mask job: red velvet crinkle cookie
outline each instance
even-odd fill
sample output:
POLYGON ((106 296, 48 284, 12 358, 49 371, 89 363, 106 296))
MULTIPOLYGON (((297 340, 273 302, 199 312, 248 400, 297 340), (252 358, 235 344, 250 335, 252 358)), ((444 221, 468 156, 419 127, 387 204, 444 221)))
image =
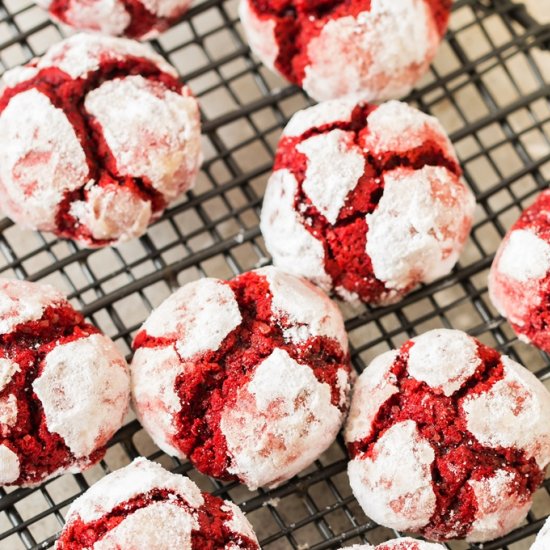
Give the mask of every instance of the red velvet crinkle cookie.
POLYGON ((240 0, 240 17, 251 47, 265 65, 301 87, 315 100, 326 100, 352 95, 364 100, 371 101, 402 97, 407 94, 428 69, 446 30, 451 6, 451 0, 352 0, 345 2, 338 0, 240 0))
POLYGON ((545 523, 543 527, 538 534, 535 543, 531 546, 530 550, 548 550, 550 547, 550 518, 545 523))
POLYGON ((253 489, 259 486, 276 486, 311 464, 335 439, 347 410, 350 374, 347 338, 339 309, 321 291, 305 281, 269 267, 246 273, 228 282, 209 278, 187 284, 164 301, 151 315, 136 336, 134 343, 135 353, 131 366, 133 400, 138 417, 157 445, 169 454, 189 459, 200 472, 222 479, 238 479, 253 489))
POLYGON ((360 376, 354 390, 345 436, 351 458, 348 471, 353 492, 367 515, 380 524, 397 530, 418 532, 432 540, 463 538, 473 542, 490 540, 508 533, 523 521, 531 505, 533 494, 544 479, 544 469, 550 461, 550 394, 536 377, 522 366, 460 331, 441 329, 428 332, 407 342, 399 349, 379 355, 360 376))
POLYGON ((129 465, 101 479, 72 504, 68 512, 66 524, 55 546, 56 550, 111 550, 115 549, 172 550, 200 550, 215 549, 235 550, 239 549, 256 550, 260 548, 251 526, 240 509, 233 503, 203 492, 189 478, 167 472, 160 465, 138 457, 129 465))
POLYGON ((349 301, 359 299, 372 304, 384 304, 396 301, 420 283, 428 283, 450 272, 469 234, 475 202, 473 195, 460 179, 461 171, 451 144, 438 120, 397 101, 391 101, 377 107, 340 100, 320 104, 295 114, 286 127, 278 146, 273 173, 268 183, 261 218, 262 233, 275 265, 289 272, 306 277, 325 290, 349 301))
POLYGON ((376 546, 368 545, 355 545, 350 547, 339 549, 342 550, 446 550, 442 545, 423 541, 405 537, 380 544, 376 546))
POLYGON ((37 4, 47 10, 53 18, 67 25, 80 30, 96 31, 103 34, 140 39, 153 38, 176 22, 188 9, 191 4, 192 0, 37 0, 37 4))
POLYGON ((197 103, 188 89, 179 82, 175 70, 146 46, 129 40, 81 34, 55 45, 42 57, 3 75, 3 89, 0 93, 0 188, 4 213, 25 227, 53 232, 60 236, 74 239, 87 246, 101 246, 118 243, 143 234, 149 224, 161 215, 165 207, 193 184, 201 160, 199 115, 197 103))
POLYGON ((63 294, 50 286, 13 280, 0 279, 0 485, 34 485, 56 475, 68 472, 77 473, 98 462, 105 453, 107 441, 121 426, 128 407, 130 386, 128 368, 124 359, 110 339, 93 326, 84 321, 82 314, 74 310, 63 294))
POLYGON ((508 321, 521 340, 529 342, 550 353, 550 255, 550 191, 546 190, 539 195, 533 205, 526 209, 518 220, 507 233, 498 250, 489 274, 489 292, 491 300, 497 309, 508 321))

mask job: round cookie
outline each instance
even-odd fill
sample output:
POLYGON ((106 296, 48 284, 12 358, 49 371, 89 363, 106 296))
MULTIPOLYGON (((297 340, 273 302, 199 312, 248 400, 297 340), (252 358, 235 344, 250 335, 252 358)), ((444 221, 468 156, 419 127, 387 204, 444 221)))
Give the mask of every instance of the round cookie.
POLYGON ((239 12, 251 49, 267 67, 281 74, 291 82, 300 86, 317 101, 353 96, 366 101, 377 101, 406 96, 428 69, 446 30, 451 6, 451 0, 352 0, 348 2, 333 0, 241 0, 239 12))
POLYGON ((403 344, 399 350, 390 351, 378 356, 360 376, 354 390, 345 436, 351 458, 348 471, 353 492, 367 515, 378 523, 397 530, 418 532, 432 541, 462 538, 472 542, 482 542, 502 536, 518 526, 524 519, 531 505, 533 494, 544 479, 544 471, 550 459, 550 394, 536 377, 522 366, 460 331, 441 329, 430 331, 403 344))
POLYGON ((81 30, 93 31, 108 35, 121 36, 138 39, 149 39, 155 37, 175 23, 190 7, 192 0, 37 0, 37 4, 47 10, 54 19, 76 29, 81 30))
POLYGON ((104 477, 73 502, 68 512, 65 526, 55 546, 55 550, 102 550, 140 548, 151 550, 212 548, 230 550, 259 550, 259 545, 251 526, 239 508, 230 502, 201 491, 198 486, 185 476, 169 473, 158 464, 138 457, 131 464, 104 477))
POLYGON ((108 440, 121 426, 128 407, 130 386, 128 368, 124 359, 110 339, 93 326, 85 322, 82 315, 73 309, 63 294, 50 286, 14 280, 0 279, 0 485, 35 485, 53 476, 67 472, 77 473, 93 465, 104 456, 108 440))
POLYGON ((50 231, 62 237, 74 239, 86 246, 95 247, 118 243, 142 235, 150 224, 160 216, 166 206, 193 185, 201 159, 199 110, 188 88, 179 83, 175 70, 146 46, 126 39, 80 34, 54 45, 44 56, 3 74, 3 88, 0 92, 0 191, 3 197, 2 208, 10 218, 28 228, 50 231))
POLYGON ((269 266, 243 274, 230 281, 206 278, 187 284, 164 301, 148 318, 134 340, 135 355, 131 364, 133 402, 138 417, 157 445, 168 454, 189 459, 200 472, 222 479, 238 479, 252 489, 262 486, 274 487, 306 468, 334 441, 348 407, 350 371, 347 337, 341 315, 335 304, 310 283, 269 266))
POLYGON ((550 332, 548 328, 550 316, 550 191, 541 192, 531 207, 526 209, 505 236, 497 252, 489 273, 489 293, 491 300, 501 315, 506 317, 511 326, 521 340, 532 344, 550 353, 550 332))
POLYGON ((439 544, 427 542, 406 537, 379 544, 375 547, 368 544, 366 545, 354 545, 350 547, 342 548, 339 550, 445 550, 445 548, 439 544))
POLYGON ((378 106, 339 100, 319 104, 295 114, 288 123, 279 142, 273 172, 267 185, 261 217, 261 230, 275 265, 289 272, 306 277, 326 291, 349 301, 360 299, 370 304, 381 305, 397 301, 420 283, 428 283, 450 272, 469 234, 475 202, 473 195, 460 179, 461 171, 451 143, 437 120, 401 102, 391 101, 378 106))
POLYGON ((539 532, 536 539, 534 544, 531 546, 530 550, 548 550, 550 547, 550 520, 547 520, 542 528, 539 532))

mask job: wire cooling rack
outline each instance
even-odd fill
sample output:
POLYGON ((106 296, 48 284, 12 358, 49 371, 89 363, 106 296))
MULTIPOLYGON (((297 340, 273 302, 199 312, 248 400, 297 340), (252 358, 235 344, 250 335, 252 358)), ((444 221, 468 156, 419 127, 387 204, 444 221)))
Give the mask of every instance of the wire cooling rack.
MULTIPOLYGON (((302 92, 272 75, 251 56, 238 21, 236 0, 205 0, 195 5, 181 22, 152 45, 176 66, 202 103, 205 162, 196 187, 140 239, 115 249, 89 251, 47 235, 21 230, 6 219, 0 221, 0 275, 49 282, 68 292, 72 301, 129 354, 132 335, 150 311, 177 286, 202 276, 228 277, 269 262, 258 228, 259 207, 280 130, 294 111, 308 104, 302 92)), ((408 100, 440 118, 452 137, 464 167, 464 176, 479 200, 472 236, 454 273, 414 293, 397 305, 382 309, 344 306, 355 368, 360 372, 374 356, 425 330, 442 326, 463 329, 516 358, 543 379, 550 379, 549 357, 519 342, 488 301, 486 283, 487 271, 502 235, 550 178, 550 52, 550 27, 537 24, 522 6, 507 0, 480 1, 457 0, 449 33, 431 71, 408 100)), ((315 464, 292 481, 275 490, 251 492, 235 483, 223 484, 198 474, 189 466, 160 453, 132 417, 113 440, 104 462, 82 475, 64 476, 35 489, 0 490, 0 549, 9 550, 52 547, 69 503, 99 478, 140 454, 152 457, 168 467, 190 476, 204 489, 235 501, 247 512, 265 549, 329 549, 364 541, 378 543, 400 535, 377 525, 365 517, 351 494, 346 475, 346 454, 340 439, 315 464)), ((64 35, 32 2, 25 0, 0 0, 0 73, 41 53, 64 35)), ((484 545, 484 550, 527 550, 550 510, 550 478, 537 493, 527 523, 504 538, 484 545)), ((481 547, 453 542, 447 546, 454 549, 481 547)))

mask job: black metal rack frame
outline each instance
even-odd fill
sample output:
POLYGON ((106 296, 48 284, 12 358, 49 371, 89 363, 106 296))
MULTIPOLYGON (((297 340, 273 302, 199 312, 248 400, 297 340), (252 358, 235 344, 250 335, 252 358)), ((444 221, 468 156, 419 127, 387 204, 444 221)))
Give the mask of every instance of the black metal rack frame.
MULTIPOLYGON (((303 92, 272 75, 250 54, 236 15, 237 0, 205 0, 196 4, 178 25, 151 44, 174 64, 202 103, 205 161, 197 186, 139 240, 116 249, 89 251, 47 235, 23 231, 6 219, 0 220, 0 276, 48 281, 67 291, 75 305, 129 352, 131 337, 150 310, 176 286, 201 276, 227 277, 269 262, 258 228, 259 209, 279 132, 293 112, 309 103, 303 92)), ((550 180, 550 52, 550 26, 537 23, 522 6, 507 0, 456 0, 449 34, 431 71, 408 100, 441 118, 458 150, 465 178, 477 196, 478 205, 471 239, 454 273, 417 291, 395 306, 381 309, 344 307, 356 370, 361 371, 372 357, 420 332, 442 326, 463 329, 518 359, 544 380, 550 379, 549 357, 519 342, 491 305, 487 297, 486 276, 499 240, 521 211, 550 180)), ((368 521, 353 498, 347 481, 345 449, 340 439, 304 474, 275 490, 250 492, 235 483, 224 484, 197 474, 190 466, 158 452, 135 419, 130 421, 115 437, 103 462, 87 473, 59 478, 34 489, 0 490, 0 549, 52 547, 69 504, 95 480, 143 453, 196 480, 202 488, 240 504, 255 527, 264 549, 327 549, 364 541, 377 543, 400 535, 368 521)), ((39 54, 65 35, 29 0, 0 0, 0 73, 39 54)), ((525 549, 550 512, 550 482, 547 478, 524 525, 502 539, 483 545, 484 550, 525 549)), ((449 548, 482 548, 464 543, 450 543, 449 548)))

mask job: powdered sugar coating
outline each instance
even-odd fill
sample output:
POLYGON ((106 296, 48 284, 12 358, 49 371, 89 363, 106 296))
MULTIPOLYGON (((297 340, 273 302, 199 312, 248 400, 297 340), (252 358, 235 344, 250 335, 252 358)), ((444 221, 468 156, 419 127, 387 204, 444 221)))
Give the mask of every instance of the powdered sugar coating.
POLYGON ((539 380, 525 368, 506 356, 502 356, 501 360, 504 368, 504 378, 498 381, 487 391, 476 396, 468 396, 461 405, 466 416, 468 429, 482 444, 494 447, 513 447, 523 450, 528 458, 534 457, 542 470, 550 463, 550 425, 547 421, 550 417, 550 394, 539 380))
POLYGON ((85 107, 101 126, 106 141, 113 155, 120 174, 146 178, 152 187, 162 193, 167 200, 171 201, 190 187, 196 176, 201 161, 200 142, 200 123, 196 100, 184 90, 183 94, 172 92, 161 83, 150 81, 138 75, 105 82, 86 96, 85 107))
POLYGON ((100 540, 94 543, 93 550, 111 550, 115 548, 133 548, 138 538, 140 546, 149 550, 162 550, 166 549, 167 534, 169 534, 171 548, 191 548, 191 532, 200 527, 196 517, 180 506, 166 502, 157 502, 136 511, 128 516, 112 529, 100 540), (161 521, 162 529, 158 528, 161 521))
POLYGON ((252 49, 268 67, 281 71, 288 78, 301 85, 310 96, 319 101, 352 95, 367 100, 380 100, 407 95, 415 83, 426 71, 437 50, 441 36, 429 5, 423 0, 398 0, 390 2, 376 0, 366 3, 363 11, 348 15, 343 11, 336 17, 318 15, 312 10, 311 18, 321 30, 311 34, 295 29, 288 31, 267 27, 267 22, 274 23, 276 18, 271 11, 259 12, 252 0, 242 0, 240 11, 241 19, 252 49), (293 55, 303 56, 304 76, 299 73, 294 65, 293 55), (292 54, 285 51, 287 41, 299 43, 298 51, 292 54), (278 58, 282 54, 279 65, 278 58))
POLYGON ((50 432, 60 434, 73 454, 78 458, 84 458, 96 449, 105 445, 114 432, 121 426, 128 407, 129 391, 129 379, 127 366, 119 351, 108 337, 100 334, 95 334, 88 337, 54 347, 45 357, 43 369, 32 385, 34 391, 41 402, 50 432), (94 422, 86 422, 90 418, 94 422))
POLYGON ((18 456, 10 448, 3 444, 0 447, 0 485, 11 483, 18 479, 20 475, 20 464, 18 456))
MULTIPOLYGON (((97 31, 109 35, 122 35, 131 22, 131 18, 130 13, 126 10, 122 0, 95 0, 92 2, 85 0, 70 0, 67 10, 64 14, 64 22, 73 27, 80 29, 86 29, 97 31)), ((37 4, 45 9, 50 8, 54 0, 37 0, 37 4)))
POLYGON ((4 198, 2 207, 5 213, 32 229, 40 227, 53 231, 60 201, 65 193, 82 187, 88 180, 88 169, 86 158, 74 129, 61 109, 55 107, 45 95, 34 89, 29 89, 12 98, 8 105, 0 114, 1 157, 0 168, 0 189, 4 198))
POLYGON ((478 508, 476 521, 472 524, 472 529, 467 539, 478 542, 495 539, 509 532, 524 520, 531 505, 531 500, 518 495, 515 488, 518 482, 514 475, 504 470, 497 470, 492 477, 479 480, 469 480, 468 484, 473 488, 478 508))
POLYGON ((434 56, 440 39, 427 4, 424 0, 396 0, 389 2, 382 0, 372 0, 370 10, 361 12, 355 17, 349 16, 327 22, 319 36, 312 39, 307 47, 310 62, 305 69, 305 75, 302 85, 305 91, 318 101, 351 95, 369 101, 403 97, 411 90, 413 85, 427 69, 429 63, 434 56))
POLYGON ((314 336, 324 336, 336 339, 344 351, 348 351, 348 338, 345 330, 342 316, 338 306, 321 291, 305 280, 287 274, 279 269, 270 266, 254 271, 265 276, 269 284, 272 295, 272 311, 278 321, 288 327, 282 330, 286 337, 296 343, 303 342, 314 336))
POLYGON ((132 38, 145 39, 153 38, 166 29, 178 18, 185 13, 191 4, 191 0, 135 0, 130 3, 123 0, 62 0, 39 0, 38 4, 49 11, 53 18, 75 29, 92 31, 115 36, 128 36, 132 38))
POLYGON ((131 384, 134 407, 142 425, 159 447, 169 455, 182 456, 181 450, 174 446, 172 442, 177 433, 174 421, 174 417, 181 408, 180 400, 175 391, 175 383, 177 376, 184 372, 185 364, 181 362, 180 358, 173 345, 165 348, 140 348, 135 351, 131 366, 132 371, 131 384))
POLYGON ((364 145, 376 155, 394 151, 403 152, 420 146, 426 141, 427 137, 436 143, 453 159, 458 162, 454 149, 443 127, 438 119, 414 108, 402 101, 391 100, 382 104, 369 115, 368 122, 368 132, 363 141, 364 145))
POLYGON ((87 226, 93 238, 97 240, 108 240, 114 235, 118 235, 118 242, 124 242, 143 234, 153 219, 153 214, 150 202, 142 199, 126 187, 115 185, 108 185, 100 187, 94 186, 88 191, 85 201, 75 201, 71 204, 70 213, 80 224, 87 226))
POLYGON ((456 262, 470 228, 475 204, 474 196, 455 175, 443 167, 426 166, 420 170, 412 171, 408 169, 398 168, 386 174, 384 192, 376 210, 367 216, 369 231, 366 250, 372 261, 374 274, 389 287, 399 290, 416 286, 420 281, 428 283, 448 273, 456 262))
MULTIPOLYGON (((158 464, 141 457, 136 459, 129 465, 101 479, 72 504, 69 510, 66 524, 56 548, 72 548, 64 538, 65 532, 70 532, 72 525, 81 522, 85 524, 108 518, 112 511, 119 506, 138 497, 146 499, 112 527, 107 524, 107 532, 102 534, 92 547, 106 550, 115 547, 127 548, 142 547, 154 550, 161 550, 167 547, 167 540, 172 548, 192 548, 192 532, 208 529, 208 520, 204 525, 199 522, 199 512, 203 512, 206 520, 216 508, 231 515, 226 524, 233 537, 247 537, 252 544, 257 543, 255 535, 250 525, 239 508, 228 502, 209 496, 208 502, 195 483, 183 476, 171 473, 158 464), (169 494, 163 498, 147 502, 147 496, 153 492, 161 496, 166 490, 169 494)), ((92 525, 89 529, 91 537, 94 534, 96 527, 92 525)))
POLYGON ((342 317, 337 307, 326 295, 309 283, 272 267, 267 267, 247 273, 230 282, 213 279, 201 279, 180 289, 151 314, 136 337, 134 344, 136 351, 131 365, 133 402, 142 424, 157 444, 168 453, 181 457, 187 455, 200 471, 222 478, 234 477, 252 487, 277 485, 299 472, 324 451, 337 435, 347 409, 350 384, 348 345, 342 317), (198 426, 204 417, 209 419, 208 431, 198 426), (203 456, 213 456, 206 466, 201 461, 203 456), (200 434, 192 438, 187 433, 200 434))
POLYGON ((251 8, 250 3, 246 0, 239 2, 239 16, 246 33, 249 45, 252 49, 269 69, 275 71, 275 61, 279 52, 279 48, 275 34, 275 22, 271 20, 259 18, 251 8))
POLYGON ((267 247, 276 261, 276 265, 284 271, 305 277, 324 290, 329 291, 331 287, 331 278, 326 272, 324 266, 324 251, 322 243, 309 233, 302 223, 299 215, 294 208, 294 197, 297 191, 297 182, 295 176, 287 170, 275 170, 271 176, 264 197, 260 226, 267 247))
MULTIPOLYGON (((17 325, 31 321, 40 319, 47 307, 54 306, 66 300, 62 293, 50 285, 5 279, 0 279, 0 334, 6 334, 12 331, 17 325)), ((0 365, 0 376, 3 388, 14 372, 18 371, 18 366, 6 363, 7 359, 2 359, 0 365)))
POLYGON ((431 543, 406 537, 401 538, 386 542, 376 546, 376 547, 369 545, 354 545, 350 547, 342 548, 339 550, 446 550, 443 546, 439 544, 431 543))
POLYGON ((30 78, 29 68, 36 74, 42 69, 54 67, 66 73, 74 79, 86 77, 90 72, 98 70, 101 63, 108 59, 115 61, 123 61, 128 57, 144 58, 154 63, 164 72, 177 78, 177 72, 163 57, 155 53, 149 46, 127 39, 83 33, 79 33, 53 45, 43 56, 34 60, 31 67, 18 67, 6 72, 2 77, 3 81, 7 86, 12 87, 30 78))
POLYGON ((250 382, 239 390, 236 403, 224 409, 219 426, 226 439, 228 451, 234 457, 229 471, 239 477, 252 491, 260 486, 274 487, 293 476, 312 462, 319 454, 319 449, 326 449, 337 435, 342 419, 342 412, 331 404, 330 385, 318 382, 310 368, 295 361, 283 350, 275 349, 256 369, 250 382), (284 381, 282 385, 273 382, 277 380, 284 381), (269 460, 264 460, 267 453, 269 460))
POLYGON ((547 550, 548 547, 550 547, 550 519, 545 522, 545 524, 539 532, 536 539, 534 544, 532 545, 530 550, 547 550))
POLYGON ((299 112, 290 121, 279 143, 273 172, 265 192, 260 226, 268 250, 277 266, 292 274, 304 276, 326 291, 352 303, 360 299, 375 305, 393 303, 421 283, 428 283, 449 273, 456 262, 471 228, 476 199, 460 179, 460 169, 451 143, 437 120, 395 100, 376 107, 347 100, 330 101, 299 112))
POLYGON ((3 78, 4 88, 0 96, 0 188, 5 196, 4 211, 15 221, 32 229, 51 231, 61 236, 73 238, 87 246, 102 246, 119 243, 143 234, 149 224, 158 218, 166 206, 193 185, 202 158, 198 104, 187 88, 178 82, 176 70, 148 47, 130 40, 94 35, 80 34, 54 45, 44 55, 25 66, 6 72, 3 78))
POLYGON ((368 437, 372 429, 372 424, 382 405, 393 395, 399 391, 395 383, 395 376, 390 372, 398 353, 394 350, 378 355, 368 366, 368 376, 360 376, 354 386, 352 402, 345 429, 345 441, 355 441, 368 437))
POLYGON ((431 482, 432 478, 430 469, 435 457, 434 452, 429 443, 420 436, 416 424, 412 421, 406 421, 394 425, 385 432, 375 445, 373 457, 357 457, 348 464, 348 473, 353 492, 366 514, 378 523, 399 530, 414 530, 422 527, 428 523, 436 505, 436 499, 431 482))
POLYGON ((304 140, 296 148, 299 152, 304 154, 308 160, 303 189, 312 202, 330 223, 334 224, 349 192, 355 188, 364 171, 365 161, 361 149, 354 142, 354 133, 335 129, 326 133, 315 135, 304 140))
POLYGON ((539 279, 545 276, 550 270, 550 244, 539 237, 529 229, 518 229, 510 233, 499 257, 498 265, 498 269, 501 274, 521 282, 526 282, 532 279, 539 279))
POLYGON ((0 358, 0 390, 1 392, 12 379, 14 374, 20 371, 20 366, 16 363, 8 359, 4 358, 0 358))
POLYGON ((18 410, 16 397, 12 394, 9 395, 0 399, 0 436, 5 437, 10 433, 11 429, 16 423, 18 410))
POLYGON ((455 330, 440 329, 428 332, 403 344, 399 350, 382 354, 364 371, 357 382, 345 431, 345 438, 352 458, 348 471, 352 488, 366 514, 386 526, 402 530, 418 531, 426 538, 436 540, 463 538, 471 542, 481 542, 505 535, 523 521, 532 502, 532 496, 544 478, 544 468, 550 461, 549 438, 550 394, 536 377, 524 368, 465 334, 455 330), (422 470, 427 461, 420 455, 414 456, 409 449, 410 433, 401 433, 403 425, 413 426, 419 437, 431 451, 425 454, 434 457, 426 472, 426 483, 434 493, 434 506, 425 508, 425 522, 408 521, 401 511, 417 507, 415 491, 406 492, 400 502, 393 501, 395 488, 414 480, 408 469, 422 470), (395 432, 390 444, 385 440, 395 432))
MULTIPOLYGON (((283 131, 283 135, 289 137, 299 137, 313 127, 319 127, 343 121, 348 123, 351 119, 352 112, 358 103, 355 98, 345 99, 326 101, 304 109, 300 110, 293 114, 283 131)), ((245 5, 245 2, 240 5, 245 5)))
POLYGON ((215 279, 205 278, 185 285, 169 297, 157 308, 153 312, 142 327, 151 337, 176 338, 176 349, 181 359, 190 359, 197 354, 210 350, 215 350, 229 333, 241 323, 241 316, 236 299, 230 287, 225 282, 215 279))
POLYGON ((466 334, 459 331, 446 329, 439 329, 430 331, 412 340, 415 344, 410 348, 407 366, 409 374, 418 380, 425 382, 433 388, 441 390, 445 395, 449 396, 458 391, 467 380, 474 374, 481 362, 477 350, 476 342, 466 334))
POLYGON ((84 495, 75 500, 69 509, 67 516, 67 523, 77 516, 85 522, 91 522, 109 513, 120 504, 141 494, 145 494, 154 489, 165 489, 183 497, 188 504, 194 508, 202 506, 204 502, 200 489, 187 477, 172 474, 157 463, 149 461, 142 457, 138 457, 129 465, 116 471, 101 479, 89 488, 84 495))

